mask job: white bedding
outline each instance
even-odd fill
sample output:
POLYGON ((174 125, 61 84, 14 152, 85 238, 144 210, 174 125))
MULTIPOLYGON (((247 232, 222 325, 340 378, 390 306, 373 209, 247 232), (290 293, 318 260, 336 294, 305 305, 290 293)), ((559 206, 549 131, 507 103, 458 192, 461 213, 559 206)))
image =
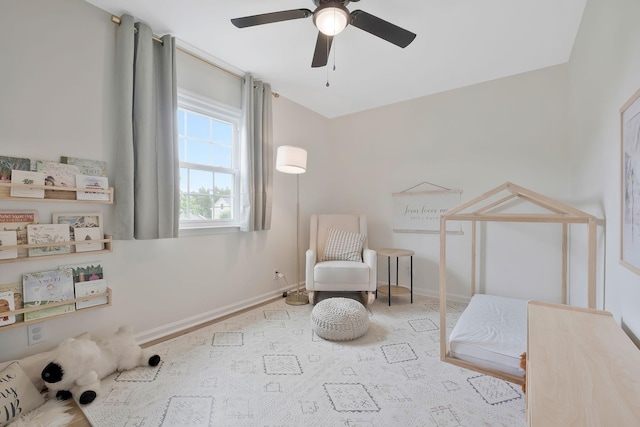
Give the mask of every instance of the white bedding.
POLYGON ((520 367, 520 355, 526 351, 526 331, 527 321, 526 316, 527 301, 523 300, 482 294, 475 294, 458 320, 449 338, 451 355, 459 359, 470 362, 483 367, 514 375, 521 376, 524 372, 520 367))

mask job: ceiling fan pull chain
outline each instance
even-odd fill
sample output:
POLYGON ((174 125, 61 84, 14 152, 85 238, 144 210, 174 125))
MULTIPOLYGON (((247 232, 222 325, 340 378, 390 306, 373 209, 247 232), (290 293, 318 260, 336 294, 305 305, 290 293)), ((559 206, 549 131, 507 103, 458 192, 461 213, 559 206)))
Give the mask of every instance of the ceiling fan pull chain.
POLYGON ((334 60, 333 67, 333 71, 337 70, 336 69, 336 56, 337 44, 337 40, 334 44, 333 42, 333 51, 334 55, 333 60, 334 60))
MULTIPOLYGON (((329 70, 328 65, 327 63, 326 70, 327 74, 327 78, 326 87, 328 87, 330 86, 329 79, 329 70)), ((329 58, 330 52, 330 50, 329 43, 326 43, 326 57, 329 58)), ((335 50, 335 45, 334 48, 335 50)))

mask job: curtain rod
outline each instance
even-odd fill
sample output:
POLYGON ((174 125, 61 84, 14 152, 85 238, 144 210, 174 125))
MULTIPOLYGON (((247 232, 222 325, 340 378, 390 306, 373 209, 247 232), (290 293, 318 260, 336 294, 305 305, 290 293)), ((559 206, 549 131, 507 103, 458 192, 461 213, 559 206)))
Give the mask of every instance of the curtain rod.
MULTIPOLYGON (((230 71, 208 61, 186 50, 176 46, 176 50, 177 50, 198 60, 205 64, 215 68, 237 79, 244 81, 244 77, 236 74, 230 71)), ((115 15, 111 15, 111 21, 116 24, 120 26, 121 19, 115 15)), ((163 44, 163 40, 160 38, 154 35, 153 40, 163 44)), ((275 98, 279 98, 280 94, 276 92, 272 92, 272 94, 275 98)), ((138 29, 133 29, 136 31, 138 29)))
MULTIPOLYGON (((121 19, 118 17, 114 15, 111 16, 111 21, 116 24, 119 25, 121 24, 121 19)), ((158 42, 161 44, 163 44, 163 40, 158 37, 154 35, 152 37, 153 40, 158 42)), ((137 32, 137 29, 135 29, 133 30, 137 32)))

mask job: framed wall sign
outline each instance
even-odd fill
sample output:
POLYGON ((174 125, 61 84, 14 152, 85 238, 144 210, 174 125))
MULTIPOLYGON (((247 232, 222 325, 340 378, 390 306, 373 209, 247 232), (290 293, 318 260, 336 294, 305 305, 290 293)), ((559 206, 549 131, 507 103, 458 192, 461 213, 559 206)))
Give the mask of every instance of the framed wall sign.
MULTIPOLYGON (((421 183, 414 187, 424 184, 432 185, 441 188, 437 190, 427 191, 407 191, 412 189, 397 193, 393 193, 393 207, 394 211, 393 226, 393 231, 401 233, 431 233, 435 234, 440 232, 440 216, 447 211, 461 203, 462 190, 448 189, 428 183, 421 183)), ((451 222, 447 224, 447 233, 452 234, 463 234, 460 222, 451 222)))
POLYGON ((621 226, 620 247, 620 260, 623 265, 640 275, 640 89, 624 104, 620 111, 621 127, 621 197, 620 222, 621 226))

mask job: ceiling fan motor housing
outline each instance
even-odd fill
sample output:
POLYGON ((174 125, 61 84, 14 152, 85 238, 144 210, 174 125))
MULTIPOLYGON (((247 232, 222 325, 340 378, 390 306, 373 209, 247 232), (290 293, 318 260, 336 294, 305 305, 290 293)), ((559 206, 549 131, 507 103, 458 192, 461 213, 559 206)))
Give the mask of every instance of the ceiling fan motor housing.
POLYGON ((313 0, 318 6, 313 13, 313 21, 318 30, 324 34, 329 36, 333 36, 341 32, 350 23, 351 19, 349 11, 345 5, 350 1, 331 1, 313 0))

